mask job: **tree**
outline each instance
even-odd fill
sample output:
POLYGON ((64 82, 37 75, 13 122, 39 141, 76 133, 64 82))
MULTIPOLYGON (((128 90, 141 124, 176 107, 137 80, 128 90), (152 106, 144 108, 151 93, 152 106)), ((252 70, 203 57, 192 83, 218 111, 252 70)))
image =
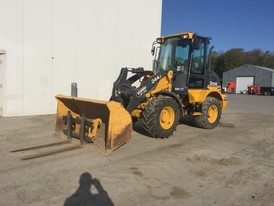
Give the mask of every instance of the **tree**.
POLYGON ((244 64, 250 64, 260 66, 268 67, 274 69, 274 53, 269 51, 264 52, 260 49, 256 49, 249 51, 246 52, 244 49, 240 48, 234 48, 224 52, 219 52, 213 51, 211 55, 211 69, 216 72, 219 76, 220 77, 222 77, 223 72, 227 71, 236 67, 238 67, 244 64))
POLYGON ((263 53, 261 49, 254 49, 254 50, 247 52, 246 53, 245 60, 246 58, 246 64, 251 64, 253 65, 264 66, 262 65, 263 59, 262 57, 263 53))
POLYGON ((267 67, 272 68, 274 69, 274 53, 269 51, 267 51, 263 53, 262 58, 262 66, 263 66, 267 67))

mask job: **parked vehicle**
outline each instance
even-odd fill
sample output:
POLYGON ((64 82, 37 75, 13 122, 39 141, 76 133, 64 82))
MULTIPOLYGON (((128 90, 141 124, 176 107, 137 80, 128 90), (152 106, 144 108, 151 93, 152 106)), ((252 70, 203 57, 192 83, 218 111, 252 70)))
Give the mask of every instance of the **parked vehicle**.
POLYGON ((260 93, 264 94, 265 96, 274 95, 274 87, 260 87, 260 93))
POLYGON ((236 83, 234 82, 229 82, 227 86, 226 91, 228 93, 235 93, 236 85, 236 83))
POLYGON ((249 95, 260 94, 260 87, 258 87, 255 85, 248 85, 248 87, 246 88, 248 88, 247 92, 249 95))
POLYGON ((248 85, 248 94, 251 95, 258 94, 262 94, 266 96, 273 95, 274 95, 274 87, 258 87, 255 85, 248 85))

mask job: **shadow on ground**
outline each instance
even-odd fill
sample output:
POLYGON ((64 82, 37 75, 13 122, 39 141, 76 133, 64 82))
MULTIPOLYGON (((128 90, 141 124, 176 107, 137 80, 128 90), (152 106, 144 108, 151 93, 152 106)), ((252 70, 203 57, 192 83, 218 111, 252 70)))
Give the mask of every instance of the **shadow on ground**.
POLYGON ((92 178, 91 174, 87 172, 85 172, 80 176, 79 185, 79 186, 75 193, 73 194, 65 200, 64 206, 112 206, 114 205, 108 194, 104 189, 101 184, 99 180, 95 178, 92 178), (92 193, 91 191, 93 185, 96 189, 98 193, 92 193))

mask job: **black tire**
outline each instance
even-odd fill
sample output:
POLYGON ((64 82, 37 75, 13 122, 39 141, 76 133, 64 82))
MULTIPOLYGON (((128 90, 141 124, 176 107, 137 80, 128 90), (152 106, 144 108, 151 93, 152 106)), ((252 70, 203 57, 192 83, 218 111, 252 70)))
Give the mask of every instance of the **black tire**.
POLYGON ((211 129, 215 128, 219 123, 221 116, 221 109, 219 101, 215 98, 211 97, 207 97, 205 101, 203 102, 202 107, 202 114, 199 116, 195 116, 194 119, 195 124, 200 128, 211 129))
POLYGON ((166 138, 172 135, 176 128, 177 127, 180 115, 180 111, 178 105, 176 101, 170 97, 164 96, 159 96, 152 99, 154 100, 149 101, 147 105, 142 113, 142 121, 144 129, 153 137, 158 138, 166 138))
POLYGON ((269 91, 265 91, 264 94, 265 96, 269 96, 270 94, 270 92, 269 91))

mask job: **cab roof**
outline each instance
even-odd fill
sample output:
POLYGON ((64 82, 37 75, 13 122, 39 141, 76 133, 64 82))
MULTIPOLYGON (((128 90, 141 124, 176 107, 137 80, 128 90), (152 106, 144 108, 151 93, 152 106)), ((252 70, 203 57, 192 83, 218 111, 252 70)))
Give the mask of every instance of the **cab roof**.
MULTIPOLYGON (((166 41, 168 39, 174 37, 180 37, 186 39, 186 38, 189 39, 193 39, 194 36, 198 34, 191 32, 181 32, 179 33, 178 33, 170 35, 160 37, 155 40, 160 43, 160 42, 162 43, 166 41)), ((212 38, 206 37, 204 37, 197 35, 201 38, 209 39, 209 40, 212 38)))

